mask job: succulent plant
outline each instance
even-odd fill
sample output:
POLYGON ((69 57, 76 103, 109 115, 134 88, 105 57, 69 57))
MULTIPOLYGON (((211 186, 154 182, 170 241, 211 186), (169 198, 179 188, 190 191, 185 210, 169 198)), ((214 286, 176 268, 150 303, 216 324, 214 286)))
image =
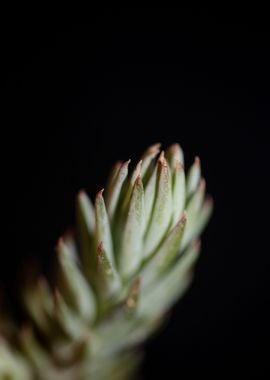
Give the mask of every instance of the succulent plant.
POLYGON ((98 192, 93 205, 84 190, 78 194, 76 205, 76 228, 59 239, 57 246, 56 275, 53 284, 42 277, 25 285, 22 292, 22 297, 25 308, 25 325, 21 328, 12 323, 12 317, 1 317, 0 332, 0 379, 39 380, 100 380, 105 379, 116 380, 132 378, 141 359, 140 346, 161 324, 168 310, 182 295, 191 283, 194 264, 198 257, 200 249, 199 237, 210 216, 212 209, 212 199, 205 196, 205 181, 201 177, 200 161, 197 157, 185 177, 183 152, 177 143, 160 153, 160 144, 155 144, 147 149, 136 166, 128 174, 130 161, 116 163, 112 170, 106 189, 98 192))

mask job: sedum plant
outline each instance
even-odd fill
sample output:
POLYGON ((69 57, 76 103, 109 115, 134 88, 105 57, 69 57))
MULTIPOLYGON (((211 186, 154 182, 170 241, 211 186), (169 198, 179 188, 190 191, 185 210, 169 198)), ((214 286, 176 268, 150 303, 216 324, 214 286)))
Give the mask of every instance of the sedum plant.
POLYGON ((111 173, 105 190, 98 192, 93 203, 83 190, 78 195, 76 205, 76 228, 59 239, 57 246, 56 272, 54 281, 48 282, 43 276, 23 287, 22 296, 27 321, 22 328, 17 327, 10 317, 1 316, 0 327, 0 378, 19 380, 104 380, 132 379, 141 358, 139 347, 161 324, 168 310, 183 294, 192 281, 192 270, 200 252, 199 236, 208 220, 212 210, 212 199, 205 196, 205 181, 201 177, 200 161, 197 157, 185 177, 183 152, 177 143, 160 153, 160 143, 147 148, 136 166, 129 172, 130 161, 116 163, 111 173))

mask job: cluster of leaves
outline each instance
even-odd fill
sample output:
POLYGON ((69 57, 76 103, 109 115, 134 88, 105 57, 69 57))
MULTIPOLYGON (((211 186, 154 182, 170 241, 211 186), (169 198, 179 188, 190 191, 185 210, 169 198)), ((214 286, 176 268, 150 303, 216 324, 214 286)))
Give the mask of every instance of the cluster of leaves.
POLYGON ((192 279, 192 269, 200 250, 199 236, 210 216, 212 209, 212 199, 205 196, 205 181, 201 177, 200 161, 197 157, 185 177, 183 152, 178 144, 171 145, 165 152, 160 152, 160 145, 156 144, 147 149, 129 175, 130 161, 116 163, 111 173, 103 198, 103 189, 98 193, 93 204, 84 191, 79 192, 76 205, 77 218, 75 231, 60 238, 57 247, 57 274, 55 283, 50 285, 43 276, 23 289, 23 298, 28 322, 21 330, 4 322, 0 328, 0 375, 14 379, 49 379, 53 380, 90 379, 98 380, 105 379, 119 380, 129 378, 140 361, 140 352, 135 348, 157 329, 169 308, 185 291, 192 279))

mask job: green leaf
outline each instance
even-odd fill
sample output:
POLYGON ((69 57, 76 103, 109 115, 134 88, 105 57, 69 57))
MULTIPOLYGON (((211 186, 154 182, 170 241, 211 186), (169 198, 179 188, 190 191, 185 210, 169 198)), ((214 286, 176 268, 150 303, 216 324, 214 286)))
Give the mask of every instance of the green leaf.
POLYGON ((139 175, 141 178, 141 172, 142 160, 140 160, 134 169, 131 176, 127 182, 125 194, 122 200, 122 205, 121 210, 123 215, 124 214, 128 212, 128 207, 132 193, 134 185, 139 175))
POLYGON ((92 203, 90 199, 87 195, 85 191, 81 190, 78 195, 77 203, 78 211, 78 218, 80 222, 81 222, 80 227, 86 228, 88 235, 92 236, 94 234, 95 230, 95 217, 94 208, 92 203))
POLYGON ((34 368, 42 372, 45 368, 48 369, 53 367, 51 359, 48 354, 45 350, 40 344, 35 337, 32 330, 30 326, 24 326, 20 333, 20 340, 24 352, 28 358, 34 366, 34 368))
POLYGON ((196 228, 199 218, 201 208, 203 203, 205 192, 205 180, 201 179, 198 187, 196 191, 192 196, 189 202, 188 203, 186 211, 187 213, 187 223, 183 238, 182 244, 181 246, 181 250, 184 250, 188 245, 196 236, 196 228))
POLYGON ((166 160, 164 157, 164 153, 162 152, 157 163, 158 167, 156 196, 154 202, 152 209, 152 213, 149 225, 146 233, 145 240, 145 245, 144 250, 145 254, 145 258, 148 258, 154 251, 163 238, 168 228, 171 221, 172 211, 172 197, 171 180, 171 176, 170 169, 166 160))
POLYGON ((86 274, 88 278, 91 278, 94 259, 93 250, 93 238, 95 231, 95 214, 93 205, 90 199, 84 191, 80 191, 77 198, 76 207, 76 230, 78 238, 78 242, 80 250, 80 255, 82 260, 84 273, 86 274))
POLYGON ((56 289, 54 296, 54 312, 56 319, 63 330, 70 337, 75 340, 81 339, 89 334, 89 328, 77 314, 67 305, 59 291, 56 289))
POLYGON ((201 234, 208 222, 211 216, 213 211, 213 207, 214 207, 212 198, 208 196, 204 202, 200 210, 195 227, 194 234, 195 237, 197 237, 201 234))
POLYGON ((27 380, 31 379, 31 371, 29 365, 25 359, 20 355, 19 355, 17 351, 13 350, 3 337, 0 336, 0 378, 4 380, 5 379, 20 380, 27 380))
POLYGON ((149 225, 153 210, 153 207, 155 199, 156 194, 157 176, 158 171, 157 166, 156 164, 151 175, 148 182, 145 187, 145 191, 144 195, 145 201, 145 210, 144 215, 145 213, 145 219, 144 228, 146 231, 149 225))
POLYGON ((137 277, 133 283, 129 291, 126 301, 126 307, 128 312, 134 312, 135 308, 136 309, 138 302, 141 284, 141 280, 140 277, 137 277))
POLYGON ((97 283, 99 294, 102 298, 109 299, 114 296, 120 291, 121 287, 121 283, 120 278, 116 270, 115 266, 111 263, 103 244, 102 240, 98 246, 97 265, 97 283))
POLYGON ((113 166, 110 172, 109 177, 107 181, 106 188, 105 192, 106 194, 112 192, 114 186, 115 180, 120 169, 123 164, 123 161, 117 161, 113 166))
POLYGON ((155 254, 151 259, 145 266, 142 271, 141 278, 142 276, 142 285, 143 291, 150 285, 155 281, 169 268, 176 256, 180 250, 180 246, 184 230, 186 223, 186 215, 185 212, 181 219, 167 236, 155 254))
POLYGON ((166 312, 184 293, 190 284, 192 279, 192 275, 191 270, 199 254, 200 248, 200 244, 197 242, 190 246, 186 252, 178 258, 177 262, 173 266, 171 270, 162 277, 157 280, 154 284, 141 294, 138 307, 138 314, 148 318, 153 318, 166 312))
POLYGON ((80 270, 76 261, 76 255, 74 251, 74 243, 71 238, 60 239, 57 247, 59 264, 61 269, 61 272, 64 277, 64 280, 67 287, 67 295, 71 300, 71 302, 75 307, 79 314, 84 320, 89 321, 93 321, 95 317, 96 313, 96 303, 93 291, 80 270))
POLYGON ((191 167, 188 172, 187 179, 187 189, 186 187, 187 198, 189 198, 196 190, 198 186, 200 180, 201 174, 201 170, 200 161, 199 157, 195 157, 195 159, 194 163, 191 167))
POLYGON ((96 194, 95 206, 96 228, 96 249, 101 242, 111 264, 114 266, 114 260, 113 245, 111 231, 110 224, 106 208, 102 194, 103 190, 96 194))
POLYGON ((120 168, 116 174, 109 192, 106 192, 106 205, 108 210, 108 214, 111 220, 113 219, 117 206, 123 184, 128 174, 128 168, 130 161, 130 159, 122 164, 120 168))
POLYGON ((184 168, 183 167, 180 162, 176 161, 175 166, 172 173, 173 173, 172 177, 173 187, 172 192, 173 192, 172 196, 173 200, 172 210, 173 216, 172 223, 173 227, 177 221, 181 218, 184 210, 186 199, 185 178, 184 168))
POLYGON ((37 282, 37 284, 29 283, 28 286, 23 289, 23 300, 27 311, 35 323, 42 332, 46 334, 50 334, 50 322, 47 315, 51 314, 53 307, 53 298, 49 288, 49 285, 44 277, 40 277, 37 282))
POLYGON ((184 157, 183 152, 179 144, 177 143, 171 145, 166 149, 165 154, 165 156, 172 170, 180 163, 183 168, 184 164, 184 157))
POLYGON ((153 161, 160 151, 160 147, 161 145, 160 143, 156 143, 151 146, 145 151, 141 157, 142 162, 141 169, 141 176, 143 179, 144 184, 145 182, 145 176, 147 176, 147 173, 149 169, 150 169, 153 162, 153 161))
POLYGON ((121 239, 122 241, 120 250, 119 255, 119 262, 120 272, 124 278, 128 278, 134 274, 139 267, 142 261, 143 257, 143 244, 144 222, 144 194, 142 181, 140 176, 138 176, 134 184, 129 207, 127 211, 127 217, 126 221, 124 225, 121 239))

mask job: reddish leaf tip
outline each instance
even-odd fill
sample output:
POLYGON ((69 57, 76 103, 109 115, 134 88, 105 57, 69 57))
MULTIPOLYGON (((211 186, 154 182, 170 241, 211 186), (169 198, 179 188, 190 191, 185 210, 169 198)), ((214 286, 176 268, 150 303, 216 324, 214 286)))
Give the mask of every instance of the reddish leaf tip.
POLYGON ((136 169, 134 169, 140 173, 141 172, 141 168, 143 161, 142 159, 141 159, 136 166, 136 169))
POLYGON ((194 163, 196 166, 200 166, 200 160, 199 156, 196 156, 194 162, 194 163))
POLYGON ((121 166, 121 168, 125 168, 128 167, 129 163, 130 165, 131 159, 128 159, 128 160, 124 162, 121 166))
POLYGON ((174 152, 177 151, 181 150, 181 147, 179 143, 172 143, 168 148, 168 150, 170 150, 174 152))
POLYGON ((57 248, 58 254, 61 254, 63 248, 65 244, 64 245, 64 240, 62 236, 58 239, 57 246, 57 248))
POLYGON ((148 148, 148 152, 151 153, 158 153, 161 147, 161 143, 156 143, 152 145, 148 148))
POLYGON ((199 239, 196 240, 192 242, 192 247, 196 250, 200 250, 201 246, 201 240, 199 239))
POLYGON ((176 171, 178 171, 179 172, 184 170, 184 168, 181 162, 177 160, 175 166, 176 171))
POLYGON ((86 193, 85 189, 81 189, 80 191, 79 189, 78 196, 79 198, 84 197, 88 194, 86 193))
POLYGON ((185 224, 187 220, 187 213, 185 209, 184 211, 180 221, 182 224, 185 224))
POLYGON ((141 284, 141 277, 139 276, 135 279, 134 284, 134 289, 137 293, 139 289, 141 284))
POLYGON ((211 197, 213 196, 207 195, 205 202, 206 205, 210 207, 213 206, 214 202, 213 198, 211 197))
POLYGON ((164 151, 163 150, 160 154, 159 159, 158 157, 158 162, 161 166, 165 168, 168 167, 168 163, 164 155, 164 151))
POLYGON ((206 182, 204 178, 201 178, 200 180, 199 187, 199 191, 204 192, 206 187, 206 182))
POLYGON ((135 186, 139 186, 138 187, 142 185, 142 179, 140 174, 139 174, 136 179, 135 182, 135 186))
POLYGON ((99 256, 103 254, 104 249, 103 246, 103 242, 102 241, 98 244, 97 248, 98 254, 99 256))
POLYGON ((104 198, 103 197, 104 188, 102 188, 96 195, 96 200, 104 198))

